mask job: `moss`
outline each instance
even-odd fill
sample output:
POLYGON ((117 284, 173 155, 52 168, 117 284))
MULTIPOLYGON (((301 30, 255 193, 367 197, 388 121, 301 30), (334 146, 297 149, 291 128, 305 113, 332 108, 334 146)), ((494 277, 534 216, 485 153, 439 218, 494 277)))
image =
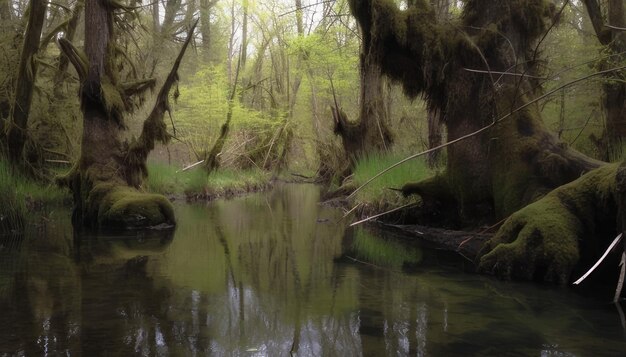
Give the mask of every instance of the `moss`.
POLYGON ((99 205, 98 216, 98 220, 99 228, 138 228, 149 227, 164 224, 174 225, 175 221, 173 206, 163 195, 143 193, 133 188, 126 186, 113 186, 103 198, 99 205))
POLYGON ((125 110, 126 106, 123 98, 122 93, 118 87, 112 82, 108 76, 103 76, 100 84, 102 97, 102 101, 110 117, 115 120, 118 124, 122 125, 123 121, 123 114, 125 110))
POLYGON ((617 165, 607 165, 590 172, 579 179, 558 188, 536 202, 527 206, 513 214, 500 229, 496 235, 485 245, 479 266, 480 270, 493 273, 504 278, 534 279, 557 282, 564 284, 568 282, 573 271, 580 261, 591 261, 608 243, 616 231, 607 227, 614 227, 615 219, 615 194, 617 165))

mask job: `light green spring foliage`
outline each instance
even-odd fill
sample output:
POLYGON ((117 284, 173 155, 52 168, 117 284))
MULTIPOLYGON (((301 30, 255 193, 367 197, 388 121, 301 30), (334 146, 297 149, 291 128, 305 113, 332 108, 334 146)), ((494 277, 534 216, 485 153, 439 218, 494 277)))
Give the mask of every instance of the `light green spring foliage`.
MULTIPOLYGON (((209 150, 219 135, 220 128, 226 119, 228 110, 228 99, 231 91, 226 73, 226 69, 222 66, 205 65, 191 79, 187 80, 179 86, 180 96, 175 107, 176 128, 180 139, 187 142, 198 152, 209 150)), ((279 124, 279 120, 267 113, 243 107, 239 101, 235 99, 231 127, 232 132, 243 131, 253 131, 260 136, 272 133, 279 124)), ((235 142, 230 144, 236 147, 239 143, 235 142)))
MULTIPOLYGON (((434 175, 434 172, 428 168, 424 161, 420 159, 415 159, 397 167, 373 181, 357 193, 355 197, 356 203, 362 203, 370 209, 379 212, 391 208, 414 202, 414 198, 404 198, 401 193, 390 189, 392 188, 399 189, 405 184, 409 182, 419 181, 426 178, 434 175)), ((379 153, 360 159, 357 163, 354 171, 353 184, 357 187, 362 185, 369 179, 385 169, 401 160, 407 156, 400 153, 379 153)))

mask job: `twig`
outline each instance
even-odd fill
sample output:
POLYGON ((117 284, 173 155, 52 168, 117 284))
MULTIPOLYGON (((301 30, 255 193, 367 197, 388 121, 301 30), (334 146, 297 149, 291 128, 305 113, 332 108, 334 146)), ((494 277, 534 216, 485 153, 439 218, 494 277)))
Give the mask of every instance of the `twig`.
POLYGON ((54 160, 46 159, 46 162, 53 163, 57 163, 68 164, 68 165, 73 163, 69 162, 71 161, 61 160, 54 160))
POLYGON ((374 219, 382 216, 388 214, 407 208, 411 206, 416 205, 416 203, 410 203, 400 207, 372 216, 351 224, 350 223, 350 227, 351 227, 370 221, 374 219))
POLYGON ((198 162, 197 162, 182 169, 175 172, 178 173, 183 172, 195 167, 203 163, 206 160, 202 160, 198 162))
POLYGON ((609 25, 605 25, 605 27, 616 30, 621 31, 626 31, 626 28, 620 27, 609 25))
MULTIPOLYGON (((483 234, 496 227, 504 223, 509 217, 507 217, 492 225, 486 228, 479 232, 477 233, 479 234, 483 234)), ((472 236, 464 240, 458 245, 457 250, 461 250, 459 249, 468 242, 475 238, 475 236, 472 236)))
POLYGON ((594 73, 577 79, 564 84, 528 102, 482 128, 441 145, 410 156, 388 167, 371 178, 350 194, 347 198, 352 198, 358 192, 373 181, 396 167, 406 162, 416 158, 436 151, 472 137, 482 133, 488 130, 497 124, 512 116, 516 113, 541 100, 565 88, 593 77, 621 70, 626 69, 626 66, 622 66, 594 73))
POLYGON ((573 283, 574 285, 578 285, 579 284, 583 281, 599 266, 609 253, 622 238, 622 234, 619 234, 613 241, 598 261, 594 264, 590 270, 585 273, 582 277, 573 283))
POLYGON ((363 202, 359 203, 351 209, 345 213, 343 217, 341 218, 344 219, 357 209, 359 207, 364 203, 361 203, 363 202))
POLYGON ((570 145, 573 145, 576 141, 582 134, 583 132, 586 128, 593 116, 596 111, 596 109, 593 109, 586 121, 584 125, 581 129, 577 136, 570 142, 570 145))
POLYGON ((299 7, 299 8, 283 13, 278 15, 278 17, 282 17, 298 11, 300 11, 306 8, 315 7, 315 6, 327 3, 333 3, 336 1, 334 0, 324 0, 326 1, 322 1, 315 3, 299 7))
POLYGON ((507 72, 491 71, 491 72, 483 70, 472 69, 468 68, 464 68, 464 70, 470 72, 477 73, 490 74, 488 73, 495 74, 506 75, 515 76, 519 76, 529 78, 540 79, 544 80, 548 80, 551 79, 547 77, 543 77, 528 75, 523 73, 507 72))
POLYGON ((621 295, 622 289, 623 289, 624 279, 626 275, 626 252, 623 252, 620 264, 621 268, 620 270, 620 274, 617 285, 613 302, 616 303, 618 302, 621 295))

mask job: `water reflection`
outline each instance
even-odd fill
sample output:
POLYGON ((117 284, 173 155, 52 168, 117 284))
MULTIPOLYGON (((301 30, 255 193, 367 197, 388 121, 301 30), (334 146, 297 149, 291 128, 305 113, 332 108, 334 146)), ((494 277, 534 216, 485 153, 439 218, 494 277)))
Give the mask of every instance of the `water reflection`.
POLYGON ((619 317, 613 307, 577 296, 563 289, 503 282, 468 274, 442 263, 450 260, 416 244, 407 245, 389 237, 359 229, 346 231, 339 211, 318 205, 319 194, 316 187, 285 185, 267 194, 203 205, 177 205, 179 225, 173 238, 165 232, 134 234, 128 237, 73 237, 67 212, 56 212, 40 223, 31 225, 24 238, 4 239, 0 251, 0 355, 117 355, 354 356, 408 355, 415 356, 471 355, 618 355, 626 351, 626 341, 619 317))

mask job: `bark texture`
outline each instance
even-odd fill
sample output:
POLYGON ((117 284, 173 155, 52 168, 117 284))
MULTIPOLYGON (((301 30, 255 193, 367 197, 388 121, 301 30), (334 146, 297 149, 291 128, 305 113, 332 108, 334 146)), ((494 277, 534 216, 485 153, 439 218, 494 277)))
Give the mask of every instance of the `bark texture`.
POLYGON ((78 165, 63 181, 73 190, 75 203, 74 218, 75 225, 98 229, 124 229, 176 224, 173 209, 169 201, 163 196, 142 192, 140 186, 143 178, 147 175, 146 162, 147 156, 157 141, 167 143, 170 138, 163 119, 164 115, 169 109, 168 96, 171 88, 178 79, 177 70, 193 33, 194 25, 169 75, 160 91, 154 108, 144 123, 141 135, 129 142, 122 140, 122 134, 125 130, 124 115, 130 110, 133 97, 154 86, 154 80, 140 80, 128 83, 119 83, 114 45, 115 38, 113 18, 115 9, 105 0, 86 1, 85 12, 85 55, 76 49, 67 41, 60 41, 61 47, 75 67, 81 78, 81 100, 83 116, 83 131, 81 155, 78 165))
POLYGON ((45 19, 47 5, 46 1, 40 0, 32 0, 30 4, 28 13, 29 15, 22 48, 17 76, 18 80, 15 87, 14 102, 11 108, 11 112, 7 137, 9 157, 13 163, 20 163, 27 138, 28 121, 33 95, 38 66, 37 61, 35 57, 39 49, 41 35, 45 19))
POLYGON ((335 121, 335 133, 341 137, 345 151, 353 165, 359 157, 379 151, 386 150, 392 145, 393 140, 392 135, 387 125, 388 120, 385 99, 385 82, 383 64, 385 52, 384 43, 377 34, 370 31, 371 27, 367 24, 360 23, 362 39, 360 61, 360 109, 359 118, 355 121, 350 121, 347 116, 336 104, 333 110, 333 117, 335 121))
MULTIPOLYGON (((456 214, 459 226, 506 218, 558 187, 576 180, 584 174, 605 165, 573 150, 546 129, 534 98, 539 96, 540 88, 530 75, 538 73, 536 45, 547 29, 555 11, 551 2, 542 0, 467 0, 459 24, 439 23, 428 1, 418 0, 407 11, 401 11, 391 0, 350 0, 351 10, 365 33, 370 33, 377 46, 379 63, 384 74, 400 82, 408 96, 424 95, 430 108, 441 112, 451 141, 483 128, 504 116, 510 116, 488 130, 448 147, 446 172, 438 178, 437 190, 427 199, 437 201, 439 195, 447 208, 452 200, 457 210, 445 214, 456 214), (489 71, 512 72, 512 75, 493 76, 489 71), (469 72, 465 69, 481 70, 488 73, 469 72)), ((527 261, 533 267, 527 270, 503 269, 502 276, 527 278, 541 271, 540 278, 562 282, 567 281, 574 267, 587 252, 578 250, 575 241, 591 239, 582 232, 595 231, 600 225, 588 226, 595 221, 591 211, 571 209, 568 202, 557 201, 550 195, 535 203, 546 208, 545 214, 552 220, 536 220, 532 217, 517 223, 518 229, 506 230, 512 223, 505 224, 498 236, 507 236, 506 241, 523 241, 529 237, 540 236, 532 250, 514 250, 502 255, 498 238, 489 245, 481 262, 481 268, 489 272, 496 266, 515 265, 515 261, 527 261), (553 229, 555 221, 562 226, 583 228, 553 229), (557 253, 551 255, 553 244, 562 247, 557 253), (546 255, 546 261, 531 258, 546 255), (529 227, 530 235, 525 234, 524 227, 529 227), (560 262, 546 262, 554 258, 560 262)), ((585 180, 581 179, 573 183, 575 194, 565 190, 575 200, 602 196, 602 192, 611 193, 614 186, 608 183, 602 188, 585 184, 585 180)), ((405 194, 427 192, 432 185, 432 180, 405 186, 405 194)), ((615 179, 616 167, 600 168, 607 181, 615 179)), ((615 201, 608 200, 605 206, 607 211, 615 212, 615 201)), ((514 214, 507 222, 519 221, 514 214)))
MULTIPOLYGON (((604 4, 607 16, 603 16, 601 3, 597 0, 583 0, 595 32, 600 43, 608 48, 612 56, 604 59, 600 66, 604 70, 612 67, 616 67, 626 59, 626 30, 626 6, 623 0, 609 0, 604 4)), ((606 158, 610 160, 621 157, 623 140, 626 136, 626 71, 622 70, 618 72, 613 72, 607 75, 603 84, 603 102, 606 118, 606 124, 603 143, 606 158)))

